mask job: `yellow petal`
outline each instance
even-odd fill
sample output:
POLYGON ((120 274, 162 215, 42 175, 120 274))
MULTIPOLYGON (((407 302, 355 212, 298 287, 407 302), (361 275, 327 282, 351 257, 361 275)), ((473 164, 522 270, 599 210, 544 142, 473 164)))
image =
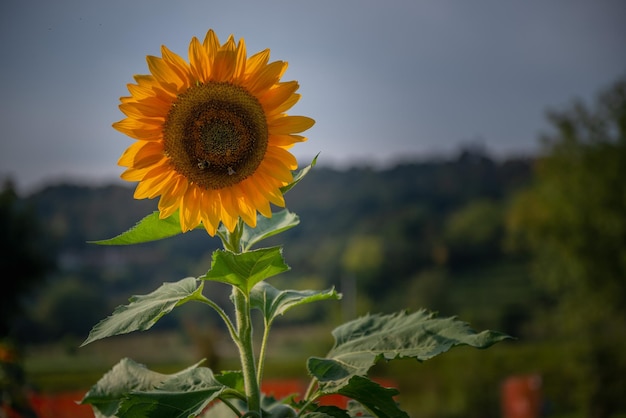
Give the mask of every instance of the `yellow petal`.
POLYGON ((166 115, 161 107, 156 107, 151 104, 145 102, 139 103, 135 102, 133 103, 123 103, 119 105, 119 109, 125 114, 130 117, 141 118, 145 117, 152 118, 158 118, 163 121, 166 115))
POLYGON ((216 52, 212 67, 211 80, 218 82, 226 82, 232 79, 235 70, 237 59, 236 47, 232 35, 220 50, 216 52))
POLYGON ((217 226, 214 225, 214 224, 207 222, 203 220, 202 223, 202 224, 209 235, 213 237, 216 234, 217 230, 217 226))
POLYGON ((280 80, 280 79, 287 67, 287 62, 276 61, 264 67, 251 78, 247 79, 246 86, 249 91, 256 96, 260 96, 264 93, 280 80))
POLYGON ((233 187, 233 195, 235 198, 238 208, 239 214, 245 223, 246 223, 251 227, 256 227, 256 209, 250 200, 248 195, 244 193, 240 183, 233 187))
POLYGON ((159 85, 159 82, 155 78, 153 75, 141 75, 137 74, 133 76, 133 77, 138 85, 147 88, 151 88, 159 85))
POLYGON ((162 138, 162 128, 157 126, 153 126, 128 118, 121 121, 113 123, 113 127, 117 130, 133 138, 148 141, 158 140, 162 138))
POLYGON ((164 44, 161 49, 163 60, 171 69, 172 71, 176 73, 181 82, 180 88, 185 89, 189 87, 190 75, 189 67, 182 57, 168 49, 164 44))
POLYGON ((280 105, 276 107, 273 111, 269 112, 267 112, 268 116, 272 116, 280 114, 285 112, 295 105, 299 100, 301 96, 300 94, 292 94, 291 96, 280 105))
POLYGON ((169 103, 170 103, 177 97, 178 93, 177 91, 169 91, 163 88, 160 82, 150 75, 135 75, 134 77, 136 81, 138 86, 151 91, 151 95, 155 96, 169 103))
POLYGON ((194 37, 191 42, 189 48, 189 56, 191 71, 194 78, 203 83, 209 80, 210 74, 210 62, 205 48, 200 43, 198 39, 194 37))
POLYGON ((188 181, 183 175, 177 175, 164 188, 163 193, 161 196, 158 206, 160 213, 159 217, 163 219, 168 217, 179 209, 181 199, 188 187, 188 181))
POLYGON ((128 83, 127 87, 132 96, 128 98, 121 98, 121 100, 128 99, 132 99, 133 101, 137 101, 148 98, 155 97, 154 91, 150 88, 146 86, 142 86, 128 83))
POLYGON ((268 145, 277 147, 288 148, 299 142, 303 142, 307 140, 307 138, 300 135, 270 135, 268 141, 268 145))
POLYGON ((139 170, 136 169, 131 167, 124 171, 120 176, 123 180, 133 182, 137 181, 141 181, 144 177, 146 173, 151 169, 147 168, 146 168, 139 170))
POLYGON ((310 128, 314 125, 315 121, 309 117, 301 116, 282 116, 268 121, 268 129, 269 133, 275 135, 297 133, 304 131, 310 128))
POLYGON ((136 154, 144 145, 149 142, 134 142, 125 150, 118 160, 118 165, 125 166, 131 166, 136 154))
POLYGON ((297 169, 298 164, 296 158, 288 151, 282 148, 278 147, 268 147, 266 154, 266 159, 278 166, 284 166, 289 170, 293 170, 297 169))
POLYGON ((204 40, 202 45, 206 52, 209 59, 209 63, 213 62, 214 55, 220 48, 220 44, 219 40, 214 31, 210 29, 205 36, 204 40))
POLYGON ((162 59, 154 56, 147 56, 147 61, 150 72, 152 73, 159 82, 159 85, 170 92, 175 92, 180 91, 185 82, 179 78, 176 72, 171 69, 162 59))
POLYGON ((185 232, 193 229, 201 223, 198 189, 196 186, 190 185, 184 193, 180 202, 180 218, 181 230, 185 232))
POLYGON ((256 209, 260 213, 264 216, 270 218, 272 214, 271 209, 269 202, 262 194, 258 192, 255 186, 255 183, 248 178, 241 183, 242 192, 249 198, 256 209))
POLYGON ((216 195, 215 191, 211 190, 202 190, 200 195, 201 215, 202 224, 210 235, 214 236, 219 225, 220 221, 219 196, 216 195))
POLYGON ((177 211, 180 205, 180 196, 174 195, 162 194, 158 204, 159 214, 159 218, 163 219, 167 218, 173 214, 177 211))
POLYGON ((269 159, 263 162, 257 169, 260 172, 267 176, 268 176, 277 181, 277 187, 281 187, 289 183, 293 180, 293 175, 289 167, 282 164, 276 160, 269 159))
POLYGON ((162 172, 152 176, 151 173, 156 170, 151 170, 137 186, 135 192, 135 198, 140 199, 147 198, 151 199, 162 194, 162 190, 164 186, 175 174, 171 170, 162 172))
POLYGON ((231 193, 229 189, 222 189, 218 191, 218 195, 220 199, 220 206, 221 212, 220 217, 225 227, 231 232, 232 232, 237 224, 239 214, 238 214, 236 202, 233 201, 231 193))
POLYGON ((246 63, 246 67, 245 74, 246 78, 250 78, 263 69, 269 60, 270 54, 270 49, 266 49, 255 54, 248 59, 246 63))
MULTIPOLYGON (((295 80, 290 82, 285 82, 276 84, 262 95, 259 100, 266 112, 271 113, 279 113, 285 110, 277 111, 276 108, 284 108, 284 103, 292 97, 299 87, 298 83, 295 80)), ((300 98, 298 94, 296 98, 300 98)))
POLYGON ((259 168, 252 177, 252 180, 257 184, 259 193, 263 194, 269 201, 277 206, 285 207, 284 199, 282 194, 279 188, 284 184, 276 185, 281 182, 279 182, 270 175, 268 175, 261 170, 259 168))
POLYGON ((147 142, 136 142, 127 148, 117 162, 119 166, 140 168, 147 164, 137 164, 137 162, 145 161, 154 158, 158 160, 164 157, 163 152, 163 143, 155 141, 147 142))
POLYGON ((129 104, 127 105, 138 104, 150 107, 150 112, 156 114, 152 117, 158 117, 162 119, 166 116, 170 109, 172 104, 172 100, 166 100, 162 97, 154 96, 150 96, 148 97, 143 97, 137 100, 127 101, 126 102, 122 101, 123 104, 129 104))
POLYGON ((233 73, 233 78, 236 82, 240 83, 243 79, 245 74, 247 58, 247 54, 245 42, 243 38, 240 40, 236 50, 236 62, 235 69, 233 73))

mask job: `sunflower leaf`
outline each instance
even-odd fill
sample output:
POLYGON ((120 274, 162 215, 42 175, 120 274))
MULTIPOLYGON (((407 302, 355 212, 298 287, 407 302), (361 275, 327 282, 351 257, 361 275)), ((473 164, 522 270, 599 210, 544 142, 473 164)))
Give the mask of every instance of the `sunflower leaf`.
POLYGON ((138 221, 135 226, 113 238, 103 240, 91 241, 87 242, 100 245, 129 245, 149 242, 171 237, 182 233, 178 211, 164 219, 160 219, 158 210, 138 221))
POLYGON ((243 253, 235 253, 224 250, 216 250, 213 254, 211 269, 207 273, 198 279, 214 281, 230 284, 240 289, 245 295, 249 295, 252 288, 259 282, 282 272, 289 270, 283 259, 281 247, 271 247, 251 251, 243 253))
POLYGON ((249 251, 251 247, 262 240, 283 232, 296 226, 299 224, 299 217, 286 209, 273 214, 271 218, 267 218, 261 215, 257 215, 257 224, 255 228, 252 228, 245 224, 243 230, 241 238, 241 244, 243 251, 249 251))
POLYGON ((124 358, 119 362, 96 383, 86 394, 81 401, 81 404, 91 404, 93 408, 106 417, 113 416, 117 411, 122 400, 127 393, 134 390, 144 390, 157 386, 165 379, 165 375, 148 370, 144 365, 137 363, 130 359, 124 358))
POLYGON ((301 291, 293 290, 280 290, 275 288, 266 282, 259 282, 252 290, 250 294, 251 302, 252 307, 258 309, 263 313, 266 324, 271 324, 276 317, 283 314, 291 308, 312 302, 331 299, 340 299, 341 295, 336 292, 334 288, 322 291, 308 290, 301 291))
POLYGON ((191 369, 174 375, 152 390, 136 391, 129 393, 121 403, 118 413, 119 417, 137 417, 156 418, 160 417, 183 418, 197 416, 214 400, 228 388, 217 380, 210 369, 203 367, 191 369))
POLYGON ((355 400, 372 412, 377 418, 409 418, 408 414, 400 409, 393 397, 399 394, 398 390, 394 388, 385 388, 366 377, 360 376, 353 376, 346 385, 338 389, 335 393, 348 397, 355 400))
POLYGON ((305 413, 302 417, 305 418, 351 418, 351 416, 358 416, 356 415, 349 415, 347 411, 338 407, 334 406, 329 406, 323 405, 317 407, 314 411, 305 413))
POLYGON ((397 402, 392 398, 400 393, 396 388, 385 388, 366 377, 360 376, 352 376, 347 385, 337 391, 338 394, 351 398, 358 402, 372 412, 376 417, 383 418, 398 418, 403 417, 410 418, 405 411, 399 409, 397 402))
POLYGON ((99 380, 89 391, 81 401, 81 404, 91 404, 99 416, 107 417, 120 416, 139 416, 154 417, 161 416, 184 417, 195 415, 201 412, 208 403, 217 397, 228 388, 217 380, 210 369, 203 367, 198 367, 199 363, 177 373, 169 375, 159 373, 149 370, 143 365, 128 359, 123 359, 99 380))
POLYGON ((287 185, 280 188, 281 192, 285 194, 301 181, 305 176, 316 164, 319 154, 317 154, 309 165, 300 170, 299 172, 294 175, 292 182, 287 185))
POLYGON ((118 306, 111 316, 101 321, 93 327, 88 337, 80 346, 85 346, 91 342, 108 337, 127 333, 138 330, 146 330, 150 328, 164 315, 172 311, 175 307, 183 304, 191 300, 201 300, 205 298, 202 294, 203 283, 192 277, 189 277, 174 283, 165 283, 156 290, 147 295, 132 296, 128 305, 118 306))
POLYGON ((439 318, 423 309, 410 314, 404 311, 387 315, 367 315, 339 326, 332 332, 335 339, 335 344, 325 358, 313 357, 308 359, 307 366, 309 373, 319 381, 319 390, 324 393, 334 393, 347 385, 353 376, 365 376, 371 367, 380 359, 390 360, 398 358, 413 358, 419 361, 424 361, 447 351, 454 346, 467 345, 477 348, 486 348, 497 342, 510 338, 504 334, 488 330, 478 333, 471 329, 468 324, 455 318, 439 318))
POLYGON ((244 380, 242 371, 239 370, 235 371, 222 371, 214 377, 222 384, 236 391, 241 393, 245 393, 244 380))

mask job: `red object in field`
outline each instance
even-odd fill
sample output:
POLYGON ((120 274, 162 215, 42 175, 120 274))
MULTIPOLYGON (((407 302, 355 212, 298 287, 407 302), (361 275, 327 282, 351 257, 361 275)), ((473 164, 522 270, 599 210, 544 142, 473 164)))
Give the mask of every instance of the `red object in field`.
POLYGON ((512 376, 508 378, 503 382, 501 390, 502 410, 503 418, 538 418, 541 416, 542 402, 541 390, 542 382, 540 375, 525 375, 523 376, 512 376))
POLYGON ((81 391, 79 392, 70 392, 55 394, 42 394, 34 393, 30 395, 31 406, 36 413, 38 418, 93 418, 94 414, 91 406, 78 404, 84 396, 86 392, 81 391))
POLYGON ((268 379, 263 381, 261 391, 268 396, 272 396, 276 399, 281 399, 294 394, 297 394, 296 399, 300 399, 304 394, 307 388, 306 383, 298 379, 275 379, 277 380, 268 379))
MULTIPOLYGON (((333 394, 322 397, 319 401, 320 405, 331 406, 335 406, 346 409, 347 405, 350 398, 337 394, 333 394)), ((397 388, 398 384, 394 380, 381 378, 372 378, 373 381, 386 388, 397 388)))
MULTIPOLYGON (((271 396, 279 400, 294 394, 297 395, 294 397, 296 401, 302 399, 307 389, 306 382, 296 379, 277 379, 275 380, 265 380, 261 388, 263 393, 268 396, 271 396)), ((320 405, 333 406, 337 406, 342 408, 346 407, 349 398, 339 395, 334 394, 322 397, 319 401, 320 405)))
MULTIPOLYGON (((85 396, 86 391, 76 391, 52 394, 38 393, 34 392, 29 395, 30 405, 39 418, 93 418, 94 414, 91 406, 86 404, 84 405, 79 404, 80 400, 85 396)), ((278 379, 274 380, 268 379, 263 382, 262 389, 263 393, 270 395, 277 399, 281 399, 291 395, 296 394, 296 400, 301 399, 307 389, 307 381, 296 379, 278 379)), ((336 406, 343 408, 347 406, 348 398, 340 395, 329 395, 320 398, 320 404, 336 406)), ((385 387, 396 387, 396 383, 390 380, 374 378, 374 380, 385 387)), ((10 418, 22 418, 18 414, 4 413, 10 418)))

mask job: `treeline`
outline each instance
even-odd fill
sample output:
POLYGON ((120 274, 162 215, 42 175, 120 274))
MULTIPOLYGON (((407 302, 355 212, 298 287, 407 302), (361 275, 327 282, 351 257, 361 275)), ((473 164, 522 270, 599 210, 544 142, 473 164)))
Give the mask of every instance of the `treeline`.
MULTIPOLYGON (((345 286, 347 278, 356 282, 357 306, 349 314, 423 307, 451 314, 461 311, 493 328, 505 325, 507 312, 521 310, 517 295, 511 294, 496 304, 499 311, 479 312, 460 295, 469 286, 475 293, 493 294, 493 276, 501 266, 518 266, 518 262, 503 250, 504 234, 503 221, 508 197, 531 179, 531 162, 527 159, 496 160, 479 148, 468 148, 447 159, 410 163, 383 170, 361 167, 340 171, 317 165, 300 184, 286 195, 287 207, 301 218, 298 226, 272 239, 267 245, 282 245, 290 271, 276 279, 289 288, 345 286), (514 307, 507 305, 507 298, 516 303, 514 307)), ((57 269, 33 306, 32 319, 23 323, 25 338, 56 339, 67 333, 82 336, 96 323, 132 295, 149 293, 163 282, 204 274, 210 266, 210 254, 221 245, 218 239, 209 237, 202 229, 157 242, 125 247, 100 246, 88 242, 112 237, 126 230, 156 208, 156 201, 132 199, 133 187, 117 185, 92 187, 65 184, 48 187, 26 198, 25 203, 33 209, 57 250, 57 269)), ((318 320, 326 313, 320 308, 300 320, 318 320)), ((524 273, 522 268, 509 281, 523 282, 524 273)))

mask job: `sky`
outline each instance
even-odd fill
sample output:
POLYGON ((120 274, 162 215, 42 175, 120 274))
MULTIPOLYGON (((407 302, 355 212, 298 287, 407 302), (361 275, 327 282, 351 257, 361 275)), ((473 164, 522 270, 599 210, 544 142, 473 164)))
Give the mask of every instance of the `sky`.
POLYGON ((123 170, 116 161, 133 140, 114 130, 110 125, 124 117, 117 107, 134 74, 148 74, 145 55, 159 55, 162 44, 185 58, 191 37, 202 38, 211 27, 223 43, 232 33, 237 41, 244 37, 249 55, 269 47, 271 59, 290 63, 282 81, 299 80, 302 99, 289 113, 313 117, 317 124, 305 133, 310 140, 291 149, 303 166, 319 153, 319 163, 339 168, 361 165, 384 167, 402 161, 454 154, 464 145, 479 144, 496 158, 538 152, 540 135, 550 129, 545 116, 548 109, 566 109, 576 98, 592 104, 596 95, 626 73, 626 3, 622 0, 536 0, 513 1, 491 0, 201 0, 1 0, 0 5, 0 92, 0 178, 10 177, 19 190, 27 192, 61 181, 98 184, 116 181, 123 170))

